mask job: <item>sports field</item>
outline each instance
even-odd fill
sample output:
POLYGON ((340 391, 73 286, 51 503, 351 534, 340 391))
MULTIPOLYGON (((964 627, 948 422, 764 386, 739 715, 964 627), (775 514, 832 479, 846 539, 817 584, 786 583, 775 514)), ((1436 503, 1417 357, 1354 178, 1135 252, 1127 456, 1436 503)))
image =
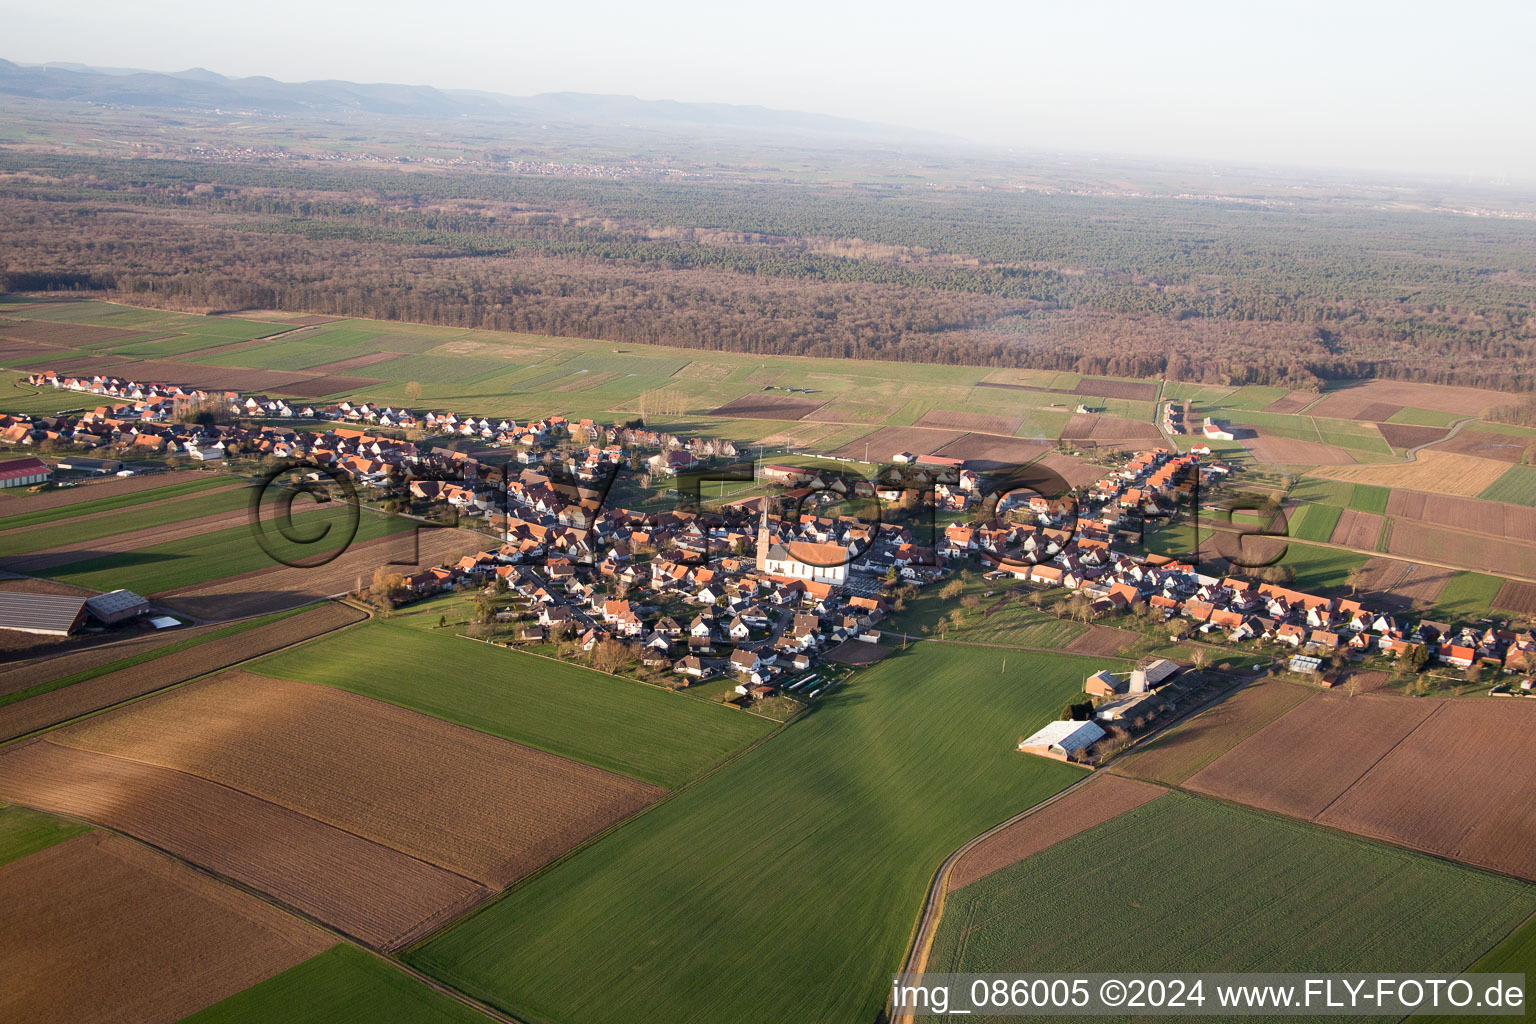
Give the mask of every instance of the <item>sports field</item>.
POLYGON ((923 643, 861 672, 795 726, 408 955, 408 959, 444 979, 525 1019, 576 1024, 700 1021, 874 1020, 905 948, 933 870, 959 844, 1081 777, 1080 768, 1015 753, 1016 739, 1054 718, 1098 660, 923 643))
POLYGON ((1286 820, 1175 792, 1084 832, 949 896, 927 970, 963 972, 1080 971, 1457 971, 1489 950, 1536 909, 1536 886, 1286 820))
POLYGON ((249 667, 262 674, 340 687, 664 787, 676 787, 773 729, 774 723, 754 715, 579 667, 458 637, 433 634, 386 622, 373 622, 261 660, 249 667))

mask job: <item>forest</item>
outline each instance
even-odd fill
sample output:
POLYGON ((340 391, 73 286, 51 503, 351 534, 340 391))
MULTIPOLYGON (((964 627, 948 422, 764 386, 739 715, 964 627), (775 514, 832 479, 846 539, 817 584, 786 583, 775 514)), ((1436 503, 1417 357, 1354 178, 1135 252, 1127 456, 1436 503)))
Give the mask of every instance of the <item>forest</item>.
POLYGON ((1529 391, 1536 386, 1536 222, 1377 208, 1357 201, 1161 198, 883 183, 721 180, 608 181, 467 170, 110 157, 0 150, 0 230, 6 239, 0 286, 9 291, 87 291, 140 304, 199 311, 258 307, 719 350, 1071 370, 1096 374, 1317 389, 1329 380, 1377 377, 1529 391))

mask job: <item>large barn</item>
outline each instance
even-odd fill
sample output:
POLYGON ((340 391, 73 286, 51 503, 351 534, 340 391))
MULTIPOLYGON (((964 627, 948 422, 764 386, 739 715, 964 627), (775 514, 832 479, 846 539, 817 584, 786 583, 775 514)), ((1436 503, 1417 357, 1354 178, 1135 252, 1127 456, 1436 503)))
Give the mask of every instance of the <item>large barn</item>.
POLYGON ((1055 721, 1019 742, 1018 751, 1064 760, 1091 746, 1105 735, 1105 731, 1092 721, 1055 721))
POLYGON ((81 627, 86 617, 86 597, 0 591, 0 629, 45 635, 66 636, 81 627))
POLYGON ((29 486, 45 482, 50 478, 52 470, 41 460, 33 456, 0 462, 0 488, 29 486))

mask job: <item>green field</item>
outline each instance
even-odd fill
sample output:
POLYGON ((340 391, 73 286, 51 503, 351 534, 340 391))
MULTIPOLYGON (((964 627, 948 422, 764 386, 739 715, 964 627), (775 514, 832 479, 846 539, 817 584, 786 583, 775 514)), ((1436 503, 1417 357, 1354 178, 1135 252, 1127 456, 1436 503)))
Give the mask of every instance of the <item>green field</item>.
POLYGON ((1536 505, 1536 467, 1521 465, 1512 466, 1492 484, 1477 496, 1483 499, 1527 506, 1536 505))
POLYGON ((234 486, 242 482, 231 476, 221 480, 232 489, 215 493, 194 493, 172 499, 162 504, 141 507, 127 506, 116 514, 83 521, 66 520, 51 526, 41 526, 21 532, 0 532, 0 557, 36 552, 75 542, 116 536, 135 531, 248 507, 251 500, 251 490, 234 486))
POLYGON ((1527 975, 1527 1007, 1524 1016, 1462 1014, 1441 1016, 1417 1015, 1409 1019, 1417 1024, 1505 1024, 1511 1021, 1528 1019, 1532 1012, 1529 1005, 1532 976, 1536 971, 1536 917, 1532 917, 1468 969, 1472 973, 1523 973, 1527 975))
POLYGON ((25 808, 0 804, 0 866, 89 830, 89 826, 61 819, 25 808))
POLYGON ((1297 539, 1316 542, 1327 542, 1330 538, 1343 510, 1336 505, 1304 504, 1288 514, 1288 535, 1297 539))
POLYGON ((924 587, 908 601, 905 610, 895 614, 881 628, 887 631, 976 643, 991 643, 1024 647, 1059 649, 1089 630, 1087 626, 1034 609, 1023 598, 1012 598, 995 608, 1002 596, 1020 585, 1012 580, 986 581, 976 572, 967 570, 956 577, 965 584, 960 596, 948 599, 938 596, 942 586, 924 587), (965 609, 961 602, 970 595, 978 598, 981 605, 972 609, 965 609), (958 629, 950 619, 957 610, 965 617, 958 629), (991 591, 992 597, 982 596, 991 591))
POLYGON ((1348 577, 1351 570, 1365 563, 1369 557, 1348 551, 1292 541, 1287 544, 1286 553, 1278 564, 1293 569, 1295 573, 1294 587, 1299 590, 1325 595, 1331 593, 1349 595, 1348 577))
MULTIPOLYGON (((144 503, 178 497, 213 488, 227 486, 237 482, 239 478, 218 474, 210 474, 203 478, 184 481, 166 486, 87 500, 91 490, 87 486, 78 492, 82 498, 80 502, 32 512, 0 517, 0 531, 55 522, 61 519, 121 508, 144 503)), ((4 499, 0 499, 0 512, 4 511, 4 499)))
POLYGON ((373 622, 327 636, 324 641, 280 652, 255 663, 255 672, 339 687, 669 788, 678 786, 774 728, 772 721, 673 692, 524 653, 384 622, 373 622))
MULTIPOLYGON (((146 548, 105 554, 76 561, 41 574, 60 581, 97 590, 124 588, 147 595, 258 570, 282 567, 258 542, 249 525, 244 524, 146 548)), ((308 513, 295 520, 294 530, 296 538, 318 537, 321 530, 328 530, 343 542, 350 527, 350 514, 345 507, 308 513)), ((382 515, 363 508, 352 543, 358 544, 416 527, 414 520, 382 515)), ((272 531, 274 550, 278 555, 294 560, 309 558, 332 550, 319 542, 312 545, 290 543, 272 531)))
POLYGON ((531 1021, 571 1024, 644 1024, 648 1022, 873 1021, 912 933, 932 871, 960 843, 1082 777, 1080 768, 1015 753, 1016 739, 1053 719, 1100 660, 922 643, 859 673, 786 732, 651 810, 408 955, 408 959, 459 988, 531 1021))
POLYGON ((940 972, 1097 971, 1458 971, 1474 961, 1536 910, 1536 886, 1311 826, 1179 793, 1172 793, 1001 870, 949 896, 927 969, 940 972))
POLYGON ((1291 489, 1288 496, 1295 500, 1310 503, 1332 505, 1340 508, 1352 506, 1355 484, 1316 477, 1301 477, 1291 489))
POLYGON ((1352 493, 1348 502, 1348 507, 1357 511, 1379 515, 1385 515, 1390 497, 1390 488, 1365 484, 1354 484, 1352 493))
POLYGON ((490 1019, 437 991, 377 957, 350 945, 339 945, 185 1019, 185 1024, 267 1024, 276 1020, 291 1024, 373 1024, 386 1021, 392 1024, 481 1024, 490 1019))
POLYGON ((1474 572, 1459 572, 1452 577, 1436 599, 1430 613, 1431 617, 1454 624, 1473 623, 1490 615, 1492 602, 1500 591, 1504 581, 1497 577, 1474 572))

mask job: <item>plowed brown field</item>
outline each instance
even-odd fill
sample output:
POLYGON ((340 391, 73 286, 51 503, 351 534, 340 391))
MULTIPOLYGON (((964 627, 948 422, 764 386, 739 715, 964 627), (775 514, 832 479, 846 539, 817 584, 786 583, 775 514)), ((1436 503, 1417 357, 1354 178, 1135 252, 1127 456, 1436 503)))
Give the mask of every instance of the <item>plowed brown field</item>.
POLYGON ((1431 443, 1445 436, 1448 432, 1447 428, 1389 423, 1377 423, 1378 431, 1391 447, 1398 449, 1407 449, 1431 443))
POLYGON ((1346 449, 1320 443, 1271 435, 1260 435, 1255 437, 1243 439, 1242 443, 1257 461, 1270 464, 1289 465, 1354 465, 1354 459, 1346 449))
POLYGON ((36 1022, 120 1022, 136 1024, 169 1024, 274 975, 334 945, 332 936, 128 839, 89 832, 0 867, 0 978, 0 1020, 36 1022))
POLYGON ((1266 413, 1293 414, 1300 412, 1319 398, 1318 394, 1310 391, 1293 391, 1276 400, 1261 410, 1266 413))
POLYGON ((1387 514, 1400 519, 1408 519, 1456 529, 1488 534, 1515 541, 1536 543, 1536 509, 1470 498, 1394 489, 1388 503, 1387 514))
POLYGON ((1492 605, 1496 608, 1524 615, 1536 614, 1536 584, 1523 583, 1515 581, 1507 581, 1502 586, 1492 605))
POLYGON ((1344 509, 1330 537, 1330 543, 1367 550, 1375 550, 1377 540, 1380 535, 1383 520, 1382 516, 1362 512, 1352 509, 1344 509))
POLYGON ((1131 631, 1093 624, 1082 634, 1074 638, 1063 650, 1070 653, 1098 656, 1115 656, 1140 639, 1142 635, 1131 631))
POLYGON ((1315 820, 1320 823, 1390 841, 1536 881, 1536 802, 1531 795, 1530 765, 1536 762, 1536 710, 1517 701, 1461 699, 1435 702, 1435 712, 1315 820))
POLYGON ((1114 764, 1114 772, 1174 785, 1180 784, 1254 733, 1290 710, 1314 693, 1310 688, 1271 678, 1244 687, 1220 702, 1176 726, 1114 764))
POLYGON ((0 799, 106 825, 275 897, 279 901, 377 948, 395 948, 446 922, 490 894, 487 889, 467 879, 280 806, 221 785, 169 769, 33 739, 0 751, 0 799))
POLYGON ((365 613, 338 603, 328 603, 276 622, 203 643, 181 651, 0 707, 0 741, 11 739, 232 665, 365 619, 365 613))
POLYGON ((1142 439, 1155 440, 1161 437, 1157 427, 1150 423, 1109 415, 1074 413, 1061 433, 1061 438, 1100 441, 1142 439))
POLYGON ((230 672, 50 734, 51 742, 156 765, 217 782, 499 889, 573 846, 664 795, 663 789, 368 698, 319 685, 230 672))
POLYGON ((736 399, 711 411, 707 415, 720 417, 798 420, 816 411, 826 404, 826 399, 799 398, 783 395, 753 393, 736 399))
POLYGON ((915 425, 924 427, 949 428, 1012 436, 1019 428, 1022 421, 1021 417, 1014 417, 948 410, 929 410, 918 419, 915 425))
POLYGON ((1321 691, 1258 732, 1185 782, 1187 789, 1300 818, 1312 819, 1373 767, 1393 747, 1433 713, 1436 702, 1388 696, 1361 695, 1354 698, 1321 691))
POLYGON ((1005 471, 1030 462, 1053 445, 1052 441, 1026 438, 1007 438, 971 432, 945 445, 935 453, 945 458, 961 459, 971 468, 981 471, 1005 471))
POLYGON ((1516 464, 1522 462, 1527 442, 1522 437, 1464 428, 1455 435, 1434 446, 1435 450, 1459 453, 1516 464))
POLYGON ((1313 416, 1349 419, 1358 419, 1360 413, 1376 402, 1445 412, 1467 416, 1481 415, 1491 408, 1510 403, 1508 393, 1484 389, 1443 385, 1375 380, 1335 390, 1309 411, 1313 416))
POLYGON ((947 883, 947 891, 954 891, 1166 794, 1165 788, 1104 773, 1064 797, 997 832, 968 850, 953 864, 947 883))
POLYGON ((1520 543, 1498 536, 1458 532, 1407 519, 1399 519, 1393 524, 1388 543, 1389 553, 1415 560, 1427 560, 1491 572, 1536 577, 1536 544, 1520 543))

